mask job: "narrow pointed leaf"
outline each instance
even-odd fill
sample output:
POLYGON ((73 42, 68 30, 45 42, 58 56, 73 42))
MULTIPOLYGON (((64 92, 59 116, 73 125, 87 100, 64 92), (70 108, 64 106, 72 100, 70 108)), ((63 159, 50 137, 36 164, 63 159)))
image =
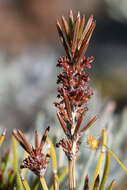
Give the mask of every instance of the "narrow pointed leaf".
POLYGON ((88 174, 85 179, 84 186, 83 190, 89 190, 89 179, 88 174))
MULTIPOLYGON (((69 31, 70 33, 69 32, 70 40, 72 40, 73 39, 73 34, 74 34, 74 19, 73 19, 73 13, 72 13, 72 10, 71 9, 69 14, 69 31)), ((70 42, 71 43, 71 42, 70 42)), ((71 45, 71 44, 70 45, 71 45)))
POLYGON ((65 123, 60 114, 61 113, 57 113, 57 116, 62 128, 63 128, 63 130, 66 135, 68 134, 68 130, 65 123))
POLYGON ((78 57, 77 62, 78 64, 80 62, 86 52, 87 49, 89 44, 89 41, 92 35, 94 29, 96 25, 95 21, 94 24, 93 22, 88 32, 85 37, 85 38, 82 43, 83 44, 80 49, 77 56, 78 57))
POLYGON ((41 140, 39 148, 40 153, 42 149, 46 140, 48 133, 50 129, 49 125, 44 132, 44 133, 41 140))
POLYGON ((91 15, 84 30, 80 40, 78 44, 78 48, 79 50, 85 37, 93 21, 93 15, 91 15))
POLYGON ((70 56, 68 47, 65 39, 60 25, 58 21, 57 20, 56 25, 60 39, 61 42, 64 47, 64 48, 69 59, 70 59, 70 56))
POLYGON ((84 114, 84 112, 82 113, 81 114, 78 120, 75 128, 74 134, 75 136, 78 132, 82 122, 84 114))
POLYGON ((100 189, 98 190, 104 190, 105 185, 107 180, 110 168, 110 153, 108 150, 106 153, 106 160, 104 170, 103 176, 101 182, 100 189))
POLYGON ((16 189, 21 190, 22 190, 22 184, 20 176, 18 170, 16 173, 16 189))
POLYGON ((79 28, 78 39, 82 38, 81 37, 84 26, 85 22, 85 16, 83 15, 81 19, 79 28))
POLYGON ((39 178, 38 177, 33 181, 31 189, 34 190, 38 190, 39 182, 39 178))
POLYGON ((15 175, 18 170, 18 150, 17 146, 18 144, 15 138, 14 137, 13 135, 12 137, 12 141, 13 155, 13 169, 15 173, 15 175))
POLYGON ((22 140, 24 145, 25 145, 26 148, 28 153, 31 153, 32 152, 32 148, 31 147, 27 141, 23 133, 19 130, 17 130, 17 132, 19 136, 22 140))
POLYGON ((61 21, 62 19, 62 22, 63 26, 66 37, 69 45, 70 45, 70 41, 69 32, 69 27, 67 22, 65 18, 64 17, 63 15, 61 21))
POLYGON ((64 99, 67 112, 68 116, 71 122, 72 116, 71 106, 69 100, 69 99, 64 90, 64 99))
POLYGON ((21 146, 26 152, 27 150, 23 143, 19 138, 16 133, 17 133, 14 129, 12 133, 13 136, 21 146))
POLYGON ((90 126, 94 124, 93 123, 99 118, 96 116, 88 122, 86 126, 85 124, 85 127, 82 128, 80 132, 81 132, 81 133, 85 131, 90 127, 92 127, 90 126))
POLYGON ((10 152, 9 150, 5 155, 3 159, 2 158, 1 166, 1 170, 3 174, 7 166, 9 158, 10 152))
MULTIPOLYGON (((102 149, 99 155, 99 158, 98 158, 96 167, 93 178, 91 186, 91 190, 95 189, 94 188, 94 185, 98 175, 100 175, 100 173, 102 170, 103 163, 104 159, 104 154, 105 154, 103 150, 103 146, 102 149)), ((103 129, 102 134, 102 141, 105 145, 106 144, 107 134, 106 136, 106 131, 107 130, 103 129)))
POLYGON ((85 40, 86 43, 89 43, 91 37, 96 25, 96 22, 93 22, 88 32, 87 33, 86 37, 84 39, 83 44, 85 40))
POLYGON ((72 46, 71 51, 73 57, 74 55, 76 50, 77 44, 78 35, 79 31, 80 21, 80 14, 78 13, 75 26, 73 39, 72 44, 72 46))

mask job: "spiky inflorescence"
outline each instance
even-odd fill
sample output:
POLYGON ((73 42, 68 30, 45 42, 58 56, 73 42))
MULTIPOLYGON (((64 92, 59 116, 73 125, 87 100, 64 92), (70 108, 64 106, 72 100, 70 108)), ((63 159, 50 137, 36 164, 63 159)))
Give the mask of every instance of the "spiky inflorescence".
POLYGON ((47 136, 50 128, 48 127, 45 131, 43 135, 39 146, 38 137, 38 133, 39 132, 35 131, 35 148, 31 147, 31 146, 27 141, 23 133, 19 130, 13 130, 13 132, 12 134, 23 148, 29 155, 28 157, 23 160, 23 164, 19 167, 22 169, 23 168, 27 168, 31 170, 33 172, 38 176, 44 176, 48 163, 49 158, 49 154, 47 152, 46 154, 42 153, 42 150, 44 145, 46 141, 47 136))
POLYGON ((90 69, 94 59, 93 56, 86 58, 85 54, 93 31, 95 27, 96 23, 93 19, 93 16, 90 17, 85 27, 84 28, 85 22, 85 16, 80 17, 80 12, 77 16, 75 21, 73 18, 73 14, 71 10, 69 15, 69 19, 68 23, 63 16, 62 18, 62 28, 58 20, 56 25, 59 35, 61 41, 63 45, 66 52, 66 56, 60 58, 58 61, 57 67, 61 68, 61 72, 58 76, 57 84, 59 85, 58 90, 58 96, 59 102, 55 102, 55 106, 60 110, 57 114, 58 119, 62 127, 67 138, 60 141, 57 145, 62 147, 67 156, 71 160, 76 157, 79 148, 80 142, 80 137, 82 132, 83 132, 96 121, 97 117, 95 117, 85 126, 79 131, 85 112, 89 110, 88 109, 87 104, 93 93, 88 84, 90 80, 90 75, 87 71, 87 69, 90 69))

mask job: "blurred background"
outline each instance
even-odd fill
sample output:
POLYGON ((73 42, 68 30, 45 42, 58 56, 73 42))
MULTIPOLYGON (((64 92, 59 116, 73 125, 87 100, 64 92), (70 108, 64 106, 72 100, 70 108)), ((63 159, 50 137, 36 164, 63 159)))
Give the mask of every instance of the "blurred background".
POLYGON ((29 128, 36 114, 39 110, 43 101, 56 90, 56 69, 55 67, 58 56, 64 54, 61 44, 59 43, 55 25, 56 19, 62 15, 66 16, 70 9, 71 8, 76 15, 78 10, 88 18, 92 13, 97 21, 97 26, 94 32, 87 54, 88 56, 93 55, 95 58, 95 64, 92 73, 94 83, 99 90, 102 96, 110 97, 117 101, 117 107, 119 111, 127 102, 127 89, 126 85, 127 79, 126 75, 127 69, 127 11, 126 13, 127 5, 126 0, 81 0, 77 1, 73 0, 67 1, 68 0, 62 1, 56 0, 52 1, 46 0, 5 0, 0 2, 0 80, 0 88, 1 92, 0 103, 0 122, 9 127, 20 127, 29 128))
MULTIPOLYGON (((49 98, 54 101, 56 97, 56 74, 57 72, 55 67, 57 59, 60 55, 64 55, 64 52, 59 42, 55 26, 56 19, 63 15, 66 17, 71 8, 76 15, 78 10, 83 14, 85 14, 87 19, 92 13, 97 21, 97 25, 92 38, 87 54, 89 56, 93 55, 95 58, 95 63, 92 70, 92 79, 97 90, 101 97, 114 99, 117 103, 116 112, 120 113, 127 103, 127 10, 127 0, 63 0, 65 1, 55 0, 51 1, 47 0, 1 0, 0 3, 0 94, 0 125, 6 127, 9 131, 13 128, 19 128, 28 131, 33 127, 37 116, 40 111, 48 115, 48 111, 54 106, 47 107, 46 102, 48 102, 49 98)), ((50 123, 50 121, 47 119, 46 123, 50 123)))

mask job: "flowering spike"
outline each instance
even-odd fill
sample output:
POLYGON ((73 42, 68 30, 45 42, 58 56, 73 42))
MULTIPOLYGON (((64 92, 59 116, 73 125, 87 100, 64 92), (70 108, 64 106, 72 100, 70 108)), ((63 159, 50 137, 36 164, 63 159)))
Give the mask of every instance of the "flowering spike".
POLYGON ((63 130, 67 138, 63 138, 58 144, 57 142, 57 147, 61 146, 67 157, 69 162, 69 173, 70 189, 76 189, 75 174, 75 160, 76 160, 80 144, 81 144, 80 139, 81 133, 88 129, 95 121, 96 117, 89 122, 84 128, 79 131, 83 118, 84 114, 88 109, 87 104, 93 93, 88 84, 90 80, 90 75, 87 71, 87 69, 91 68, 92 61, 94 60, 93 57, 87 58, 84 55, 87 49, 91 35, 95 26, 95 21, 94 23, 92 16, 87 24, 86 28, 84 27, 85 19, 84 15, 80 21, 80 12, 74 20, 72 11, 70 11, 69 16, 69 22, 68 24, 62 16, 62 22, 64 29, 64 34, 62 30, 59 23, 57 23, 57 27, 59 34, 60 38, 61 38, 66 52, 66 56, 59 58, 57 66, 62 70, 58 76, 57 83, 59 85, 58 90, 58 96, 59 102, 56 102, 55 105, 59 110, 57 114, 58 119, 63 130), (63 42, 65 41, 64 36, 68 39, 66 43, 63 42), (78 50, 78 46, 79 42, 81 43, 78 50), (69 25, 69 30, 68 28, 69 25))
POLYGON ((49 158, 49 154, 48 153, 44 154, 42 153, 42 149, 44 145, 45 141, 46 143, 46 138, 48 134, 50 127, 46 127, 48 128, 44 131, 44 135, 42 137, 39 148, 38 145, 38 133, 36 130, 35 135, 35 148, 30 145, 27 141, 23 133, 19 130, 13 130, 12 134, 20 145, 23 147, 26 152, 28 152, 29 155, 23 161, 22 165, 20 166, 21 170, 23 168, 27 168, 31 170, 33 172, 38 176, 44 176, 48 163, 49 158))
POLYGON ((62 71, 58 76, 57 84, 61 86, 58 87, 58 94, 59 102, 54 105, 60 110, 57 114, 58 119, 63 130, 68 140, 63 140, 56 145, 61 145, 69 159, 75 158, 80 144, 80 134, 86 130, 94 123, 97 118, 95 117, 82 129, 79 131, 83 118, 85 112, 88 111, 87 105, 84 106, 84 104, 87 104, 93 93, 88 84, 90 79, 90 75, 86 70, 91 67, 93 61, 93 57, 87 58, 84 55, 88 46, 89 41, 96 23, 93 21, 93 17, 91 16, 85 28, 84 26, 85 20, 84 16, 80 19, 80 13, 77 14, 76 20, 74 20, 72 11, 70 11, 69 16, 69 25, 63 16, 62 18, 62 23, 64 30, 64 34, 58 21, 57 23, 57 27, 60 37, 65 42, 64 36, 66 36, 68 44, 66 42, 66 46, 71 48, 65 49, 68 56, 61 57, 58 61, 57 67, 59 67, 62 71), (80 49, 78 50, 79 41, 83 42, 80 49), (68 54, 72 56, 69 58, 68 54), (70 155, 69 150, 71 153, 70 155))

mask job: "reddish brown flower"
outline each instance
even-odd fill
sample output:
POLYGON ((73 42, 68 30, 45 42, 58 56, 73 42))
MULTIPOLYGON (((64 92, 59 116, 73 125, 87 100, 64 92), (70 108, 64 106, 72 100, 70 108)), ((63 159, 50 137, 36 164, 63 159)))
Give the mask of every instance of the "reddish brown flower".
POLYGON ((90 17, 85 27, 84 25, 85 21, 85 16, 80 17, 80 13, 77 14, 76 20, 74 20, 72 11, 70 11, 69 18, 68 22, 63 16, 61 20, 62 22, 62 28, 58 20, 56 25, 59 35, 61 41, 67 55, 59 58, 58 62, 57 67, 59 67, 61 71, 58 76, 57 83, 59 85, 57 99, 58 97, 59 101, 54 103, 59 110, 57 114, 58 119, 65 134, 68 139, 62 139, 58 145, 61 145, 69 159, 72 159, 77 153, 79 148, 79 144, 80 133, 86 130, 98 117, 95 117, 90 121, 88 125, 84 126, 83 129, 79 130, 86 111, 88 111, 87 105, 89 100, 93 94, 93 92, 90 87, 88 83, 90 80, 90 73, 86 70, 90 69, 92 64, 94 60, 93 56, 87 58, 85 55, 92 34, 95 27, 96 23, 93 19, 93 16, 90 17))
POLYGON ((28 157, 23 160, 23 164, 19 167, 22 168, 27 168, 29 169, 37 175, 39 176, 43 176, 45 173, 48 163, 49 158, 49 154, 45 153, 47 154, 42 153, 42 150, 44 145, 50 128, 48 127, 44 132, 39 146, 38 137, 38 133, 39 132, 35 131, 35 148, 30 145, 26 139, 23 133, 19 130, 13 130, 13 132, 12 134, 23 148, 29 155, 28 157))

